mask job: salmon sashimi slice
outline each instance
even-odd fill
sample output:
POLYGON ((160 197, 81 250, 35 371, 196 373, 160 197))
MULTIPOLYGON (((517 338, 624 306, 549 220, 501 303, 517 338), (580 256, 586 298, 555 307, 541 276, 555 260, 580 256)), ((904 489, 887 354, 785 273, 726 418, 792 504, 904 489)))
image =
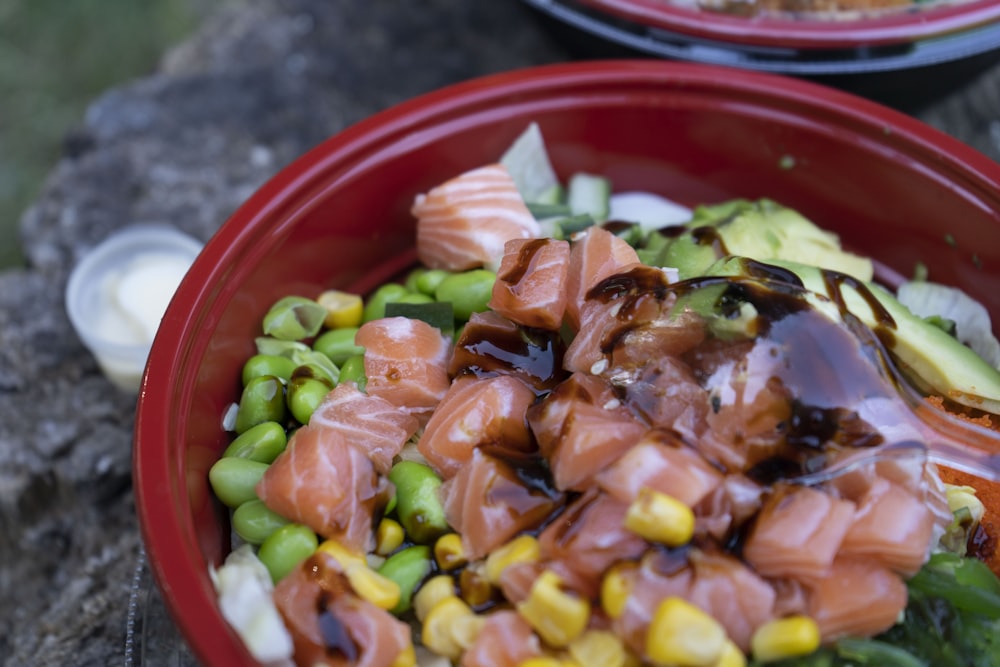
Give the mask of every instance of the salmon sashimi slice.
POLYGON ((526 240, 516 239, 507 242, 489 303, 490 308, 520 325, 550 330, 558 330, 561 326, 567 303, 566 281, 569 267, 570 246, 567 241, 548 238, 526 240))
POLYGON ((541 451, 548 459, 556 486, 561 490, 585 490, 597 473, 615 461, 637 442, 647 429, 628 412, 614 395, 608 383, 603 379, 576 373, 541 402, 528 410, 528 419, 541 451))
POLYGON ((866 559, 880 564, 904 575, 911 576, 916 573, 928 558, 935 532, 936 521, 933 513, 925 502, 899 484, 879 477, 871 486, 866 494, 859 500, 856 514, 845 535, 840 551, 841 555, 866 559))
POLYGON ((286 448, 267 469, 256 487, 256 493, 269 509, 288 519, 306 525, 324 538, 334 538, 358 552, 367 552, 373 545, 372 526, 373 516, 385 506, 390 496, 390 486, 387 480, 376 472, 374 465, 362 448, 349 442, 341 432, 307 425, 295 431, 286 448))
POLYGON ((517 667, 531 658, 539 657, 543 654, 541 642, 526 620, 517 612, 509 610, 502 610, 488 614, 474 643, 463 653, 460 663, 461 667, 517 667))
POLYGON ((469 374, 481 377, 505 374, 518 377, 540 394, 552 389, 569 375, 562 370, 562 363, 565 346, 558 332, 524 328, 495 312, 489 310, 481 313, 473 313, 458 339, 448 371, 454 377, 464 374, 469 374))
POLYGON ((361 448, 372 461, 378 473, 387 474, 395 457, 418 429, 419 423, 417 419, 383 398, 362 392, 352 383, 343 383, 336 386, 324 399, 312 414, 309 425, 318 428, 340 431, 347 440, 361 448))
POLYGON ((721 543, 727 541, 728 537, 741 529, 758 511, 762 507, 765 490, 761 485, 742 474, 727 474, 720 484, 707 496, 693 508, 696 518, 695 535, 700 536, 708 536, 721 543))
POLYGON ((419 260, 429 268, 459 271, 485 266, 496 269, 504 253, 504 244, 511 239, 540 237, 540 226, 527 207, 505 167, 500 164, 490 164, 464 173, 416 197, 410 212, 416 217, 416 249, 419 260))
POLYGON ((564 576, 568 585, 584 595, 593 598, 599 590, 603 573, 616 562, 637 558, 650 546, 646 541, 625 527, 625 516, 629 506, 594 488, 577 498, 541 532, 538 539, 542 558, 551 569, 564 576), (554 567, 556 562, 563 567, 554 567))
POLYGON ((763 576, 800 578, 826 576, 854 519, 855 503, 812 488, 784 486, 766 500, 744 545, 743 557, 763 576))
POLYGON ((355 337, 356 344, 365 348, 364 366, 367 379, 366 393, 379 397, 415 416, 423 426, 448 389, 451 383, 447 371, 451 356, 450 340, 438 329, 420 320, 403 317, 389 317, 367 322, 360 327, 355 337))
POLYGON ((622 267, 639 263, 639 259, 634 249, 624 240, 601 227, 592 226, 573 237, 572 241, 566 285, 566 315, 568 323, 575 331, 579 331, 581 323, 581 310, 589 290, 601 280, 619 271, 622 267))
POLYGON ((293 638, 295 648, 294 659, 299 665, 327 665, 337 667, 391 667, 402 654, 413 649, 409 626, 389 613, 358 597, 352 589, 339 563, 329 554, 317 552, 279 582, 273 592, 274 600, 293 638))
POLYGON ((689 552, 667 552, 654 550, 646 553, 636 565, 629 565, 620 571, 630 591, 622 614, 612 622, 613 627, 636 654, 644 655, 647 630, 658 606, 668 597, 679 597, 698 607, 719 621, 732 641, 747 652, 754 630, 773 618, 776 595, 772 586, 736 558, 723 553, 689 552))
POLYGON ((534 450, 534 443, 525 418, 526 409, 535 401, 535 392, 520 380, 507 374, 491 377, 479 378, 472 376, 462 376, 455 380, 429 420, 417 445, 418 450, 443 478, 453 477, 465 463, 471 460, 473 449, 479 446, 525 451, 534 450))
POLYGON ((598 485, 612 496, 625 503, 631 503, 637 498, 642 488, 646 487, 673 497, 690 507, 694 507, 723 481, 723 476, 676 436, 666 431, 655 430, 646 433, 640 441, 609 467, 597 473, 595 478, 598 485))
POLYGON ((477 448, 473 450, 471 459, 450 479, 441 486, 445 515, 448 522, 461 536, 464 550, 471 561, 483 557, 521 532, 536 528, 562 504, 563 498, 544 477, 546 473, 536 456, 513 453, 504 459, 488 454, 477 448))
POLYGON ((874 562, 852 558, 837 558, 826 577, 806 583, 809 590, 809 615, 817 622, 824 644, 846 636, 873 636, 887 630, 896 623, 908 600, 907 588, 902 579, 889 569, 874 562))

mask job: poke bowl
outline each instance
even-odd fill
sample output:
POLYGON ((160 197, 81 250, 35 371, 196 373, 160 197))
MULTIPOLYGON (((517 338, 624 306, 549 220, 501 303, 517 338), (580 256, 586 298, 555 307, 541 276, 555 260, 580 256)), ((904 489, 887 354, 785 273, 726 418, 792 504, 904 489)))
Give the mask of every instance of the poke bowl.
POLYGON ((995 64, 1000 56, 1000 6, 989 0, 949 2, 827 2, 820 0, 726 2, 674 0, 524 0, 534 12, 576 54, 585 57, 645 56, 739 67, 803 77, 833 85, 898 108, 915 109, 957 88, 995 64))
MULTIPOLYGON (((904 317, 898 309, 867 325, 857 310, 791 279, 789 261, 747 259, 696 270, 697 278, 623 260, 593 285, 556 279, 556 294, 575 293, 593 306, 577 311, 573 342, 592 330, 599 334, 589 352, 556 357, 524 352, 556 348, 571 337, 559 307, 543 307, 535 314, 542 319, 523 326, 497 313, 508 311, 495 304, 489 319, 475 307, 458 324, 457 305, 480 288, 461 282, 449 303, 448 324, 429 325, 428 314, 406 309, 440 305, 443 299, 383 300, 380 312, 364 313, 377 300, 372 296, 388 284, 408 284, 432 273, 448 245, 422 227, 420 240, 416 218, 427 213, 444 185, 461 175, 508 178, 517 171, 508 160, 519 142, 543 147, 555 184, 569 184, 548 206, 561 206, 566 196, 572 199, 574 176, 599 187, 580 190, 588 200, 595 192, 638 193, 647 213, 652 210, 673 232, 657 232, 650 227, 617 224, 581 225, 577 215, 561 219, 548 235, 536 231, 518 242, 508 239, 488 258, 457 269, 436 269, 452 276, 493 271, 492 289, 515 274, 534 273, 526 259, 583 246, 581 239, 604 239, 620 258, 636 254, 625 238, 633 232, 671 244, 686 239, 690 245, 715 254, 734 240, 684 226, 687 215, 708 215, 727 220, 776 211, 816 225, 822 254, 873 258, 871 279, 893 290, 909 282, 931 282, 960 290, 996 320, 1000 315, 1000 167, 968 147, 900 113, 840 91, 777 76, 709 66, 651 61, 603 61, 546 66, 492 75, 433 92, 380 113, 332 137, 278 173, 229 218, 203 250, 181 284, 162 321, 140 388, 134 444, 134 475, 138 517, 151 571, 169 612, 197 658, 206 665, 251 665, 274 659, 275 664, 290 664, 292 650, 297 660, 330 659, 332 664, 449 664, 449 659, 475 665, 471 643, 485 636, 477 651, 499 650, 504 646, 526 648, 510 665, 545 656, 569 660, 573 650, 578 664, 588 664, 578 640, 585 636, 592 650, 610 637, 621 658, 645 651, 645 639, 613 640, 616 615, 602 596, 613 594, 565 564, 536 570, 538 563, 556 563, 548 528, 561 525, 566 540, 574 517, 586 524, 587 505, 600 506, 603 517, 633 505, 605 498, 615 484, 593 487, 589 480, 606 472, 628 486, 641 471, 618 468, 608 448, 539 461, 538 451, 569 426, 560 426, 556 398, 590 396, 591 408, 577 407, 579 423, 592 424, 600 443, 629 441, 630 453, 639 439, 650 449, 677 452, 692 460, 691 426, 676 413, 666 428, 646 403, 623 423, 608 424, 600 420, 639 405, 625 393, 604 394, 594 378, 624 363, 633 375, 649 361, 674 357, 655 350, 625 354, 616 342, 607 350, 619 350, 623 357, 605 356, 607 341, 628 339, 634 326, 607 329, 608 323, 622 322, 623 312, 641 312, 664 303, 712 303, 713 335, 680 336, 706 365, 722 358, 720 350, 754 350, 758 340, 774 345, 764 357, 782 359, 788 368, 809 375, 813 357, 825 359, 829 368, 844 368, 867 379, 865 398, 877 397, 889 412, 844 412, 846 404, 824 405, 824 397, 845 391, 836 379, 817 388, 797 375, 812 394, 781 403, 816 408, 786 415, 762 428, 786 446, 794 438, 804 449, 779 460, 761 459, 752 471, 717 449, 694 462, 698 472, 684 477, 706 481, 699 498, 671 506, 693 522, 686 537, 650 535, 638 524, 626 530, 617 524, 603 545, 565 549, 602 560, 618 545, 632 550, 625 556, 611 559, 632 573, 619 581, 644 572, 655 579, 669 570, 688 571, 696 552, 702 567, 739 565, 742 578, 758 583, 757 593, 715 592, 716 598, 752 606, 751 600, 765 599, 767 621, 794 620, 806 629, 773 626, 760 620, 737 627, 697 610, 698 596, 670 595, 685 619, 700 618, 719 649, 693 664, 720 664, 721 651, 744 650, 761 625, 773 630, 769 645, 780 645, 785 636, 805 637, 786 657, 809 646, 835 651, 827 621, 810 620, 808 599, 818 596, 827 575, 857 508, 868 507, 862 479, 873 469, 896 485, 906 479, 923 537, 912 554, 879 569, 868 592, 906 604, 906 586, 930 578, 939 588, 974 589, 980 628, 995 622, 999 594, 987 566, 997 539, 990 512, 991 483, 981 477, 995 477, 997 444, 992 398, 979 396, 996 371, 962 344, 935 346, 930 360, 894 363, 903 336, 887 323, 904 317), (403 432, 397 449, 339 465, 362 471, 361 480, 337 497, 363 508, 348 528, 344 506, 310 499, 295 509, 261 486, 297 452, 309 451, 305 441, 320 430, 317 415, 337 412, 327 399, 335 394, 340 398, 380 400, 379 427, 403 432), (725 480, 734 482, 730 502, 739 489, 756 488, 758 501, 793 493, 835 507, 843 530, 832 549, 796 583, 770 584, 783 577, 774 567, 794 569, 795 552, 807 551, 778 535, 763 552, 784 552, 791 560, 754 569, 744 562, 757 562, 765 540, 761 505, 744 517, 709 526, 701 512, 725 480), (455 386, 457 398, 473 396, 473 408, 490 400, 475 382, 517 385, 522 414, 488 436, 504 446, 494 451, 478 440, 455 456, 422 450, 445 399, 439 392, 433 402, 407 402, 400 414, 392 388, 408 377, 404 364, 443 355, 453 360, 460 348, 466 357, 462 372, 443 371, 440 360, 433 363, 443 393, 455 386), (280 400, 296 386, 320 380, 327 361, 285 377, 273 367, 261 375, 245 374, 253 357, 286 357, 289 347, 308 355, 324 330, 337 331, 334 312, 360 327, 346 344, 350 354, 333 362, 337 374, 303 412, 285 405, 275 419, 255 419, 243 412, 244 396, 256 377, 265 377, 280 400), (402 489, 428 487, 394 474, 403 463, 439 475, 426 482, 432 492, 420 496, 438 501, 481 458, 517 469, 504 477, 512 497, 531 502, 503 515, 527 517, 529 524, 495 529, 481 513, 493 501, 461 500, 449 507, 444 526, 426 540, 417 533, 433 523, 425 513, 412 521, 414 502, 402 489), (412 647, 408 623, 412 608, 397 616, 386 610, 400 605, 402 584, 389 584, 391 602, 361 596, 360 590, 382 590, 388 576, 382 568, 404 549, 423 549, 419 581, 409 583, 413 602, 438 574, 452 583, 433 609, 473 610, 457 621, 453 615, 415 631, 416 643, 430 646, 438 662, 417 662, 412 647), (265 598, 263 616, 274 620, 280 612, 270 606, 272 579, 286 595, 294 578, 305 590, 296 607, 306 611, 305 630, 282 636, 263 648, 253 640, 274 636, 246 616, 265 598), (812 326, 784 328, 794 315, 811 318, 824 333, 813 340, 813 354, 783 357, 778 331, 815 331, 812 326), (257 584, 241 587, 223 602, 231 559, 238 552, 252 562, 257 584), (330 610, 342 602, 353 610, 375 608, 388 625, 368 625, 367 633, 349 627, 330 610), (969 381, 947 376, 943 381, 967 384, 941 387, 912 369, 922 366, 967 367, 980 374, 969 381), (926 570, 927 559, 945 533, 951 535, 958 551, 981 557, 960 558, 949 552, 938 569, 926 570), (236 512, 242 504, 265 500, 270 514, 242 530, 236 512), (505 599, 505 577, 515 571, 528 577, 519 602, 505 599), (270 436, 237 442, 244 432, 279 421, 277 452, 270 436), (484 327, 503 330, 519 354, 494 339, 468 340, 484 327), (520 633, 518 641, 503 641, 502 628, 485 625, 489 618, 512 621, 520 633), (310 511, 327 508, 332 532, 312 530, 310 511), (458 595, 459 579, 486 596, 474 604, 458 595), (267 539, 290 525, 293 540, 265 549, 267 539), (932 472, 941 459, 955 471, 947 486, 932 472), (548 627, 545 619, 565 613, 576 621, 562 619, 578 631, 548 627), (822 443, 837 441, 840 453, 858 453, 844 442, 858 443, 859 458, 830 454, 822 443), (372 365, 377 348, 396 359, 380 371, 372 365), (486 566, 494 552, 512 557, 510 567, 486 566), (249 536, 280 511, 292 516, 279 516, 267 535, 249 536), (334 295, 337 308, 326 305, 317 325, 313 306, 334 295), (392 519, 407 532, 389 548, 392 519), (469 542, 477 529, 481 540, 503 540, 482 552, 483 544, 469 542), (411 333, 418 330, 430 336, 432 352, 411 333), (943 459, 927 458, 931 439, 943 459), (235 459, 238 464, 221 473, 218 463, 235 459), (480 354, 490 344, 509 353, 480 354), (383 325, 405 327, 383 329, 381 335, 363 337, 383 325), (511 254, 523 258, 525 266, 509 265, 511 254), (276 565, 264 551, 291 561, 276 565), (348 360, 361 355, 360 373, 348 360), (264 448, 273 450, 266 460, 256 457, 264 448), (374 646, 391 653, 376 659, 374 646), (418 259, 430 265, 415 272, 418 259), (447 634, 464 627, 461 638, 447 634), (940 395, 932 406, 924 397, 940 395), (530 559, 514 546, 525 546, 530 559), (244 626, 232 620, 242 614, 244 626), (447 553, 458 554, 448 565, 447 553), (826 243, 837 241, 836 253, 826 243), (504 364, 511 373, 496 372, 504 364), (580 623, 581 603, 587 611, 580 623), (510 363, 510 353, 522 360, 510 363)), ((731 398, 726 392, 714 398, 699 394, 699 425, 714 412, 725 412, 731 398)), ((857 565, 880 557, 855 538, 853 555, 835 562, 857 565)), ((866 294, 860 280, 832 270, 818 275, 866 294)), ((657 642, 648 664, 676 664, 657 642)), ((322 468, 316 460, 296 463, 307 476, 322 468)), ((667 368, 659 366, 641 381, 654 384, 667 368)), ((344 435, 334 437, 352 457, 358 454, 344 435)), ((902 608, 881 612, 892 627, 902 608)), ((599 567, 612 585, 610 560, 599 567)), ((666 623, 670 610, 658 609, 657 623, 666 623)), ((888 533, 883 517, 868 526, 888 533)), ((858 615, 856 609, 839 615, 839 623, 858 615)), ((529 217, 537 223, 542 214, 534 207, 529 217)), ((658 590, 657 585, 633 587, 627 590, 658 590)), ((347 401, 355 415, 367 410, 347 401)), ((752 659, 764 659, 766 649, 758 649, 752 659)), ((577 429, 585 442, 590 428, 577 429)), ((934 342, 951 333, 932 333, 934 342)), ((807 261, 798 249, 792 258, 807 261)), ((651 495, 657 502, 672 494, 651 495)), ((673 316, 649 321, 674 322, 673 316)), ((883 312, 869 303, 869 313, 883 312)), ((487 229, 504 225, 494 220, 487 229)))

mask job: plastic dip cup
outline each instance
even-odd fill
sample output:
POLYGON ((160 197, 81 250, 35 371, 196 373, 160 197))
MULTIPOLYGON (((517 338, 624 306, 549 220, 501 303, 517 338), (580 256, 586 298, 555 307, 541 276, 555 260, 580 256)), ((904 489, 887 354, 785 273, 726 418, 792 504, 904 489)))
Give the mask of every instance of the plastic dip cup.
POLYGON ((168 226, 130 226, 111 235, 86 255, 72 271, 66 288, 65 303, 69 318, 79 337, 95 357, 107 378, 122 390, 137 392, 154 336, 168 304, 183 277, 202 248, 201 242, 168 226))

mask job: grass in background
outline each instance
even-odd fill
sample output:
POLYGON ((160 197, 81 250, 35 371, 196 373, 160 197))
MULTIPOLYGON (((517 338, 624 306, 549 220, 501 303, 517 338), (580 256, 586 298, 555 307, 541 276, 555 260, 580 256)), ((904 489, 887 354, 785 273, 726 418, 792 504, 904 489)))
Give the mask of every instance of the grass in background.
POLYGON ((39 192, 42 181, 58 161, 65 132, 80 123, 87 105, 107 88, 152 72, 165 49, 189 35, 203 16, 228 0, 0 0, 0 269, 24 263, 18 231, 19 218, 39 192))

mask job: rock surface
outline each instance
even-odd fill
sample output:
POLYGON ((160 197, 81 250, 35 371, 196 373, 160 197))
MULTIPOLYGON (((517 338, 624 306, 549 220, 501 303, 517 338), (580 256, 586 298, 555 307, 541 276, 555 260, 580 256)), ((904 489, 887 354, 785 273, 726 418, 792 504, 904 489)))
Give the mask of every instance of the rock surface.
MULTIPOLYGON (((212 17, 198 34, 166 55, 155 75, 109 91, 92 104, 82 124, 66 138, 65 152, 36 203, 22 219, 23 244, 30 268, 0 273, 0 581, 0 665, 192 664, 141 576, 131 618, 129 600, 140 555, 130 476, 134 398, 109 384, 73 332, 64 311, 62 296, 69 270, 79 258, 110 233, 131 223, 165 222, 206 241, 233 210, 279 168, 338 130, 400 100, 472 76, 569 58, 520 3, 429 0, 413 11, 389 0, 247 0, 212 17), (129 619, 139 641, 126 653, 129 619)), ((922 112, 920 116, 1000 161, 1000 66, 980 77, 972 86, 922 112)))

